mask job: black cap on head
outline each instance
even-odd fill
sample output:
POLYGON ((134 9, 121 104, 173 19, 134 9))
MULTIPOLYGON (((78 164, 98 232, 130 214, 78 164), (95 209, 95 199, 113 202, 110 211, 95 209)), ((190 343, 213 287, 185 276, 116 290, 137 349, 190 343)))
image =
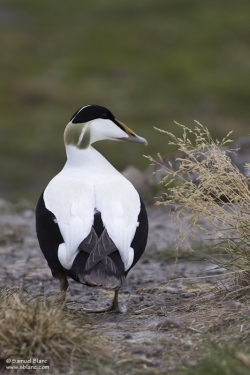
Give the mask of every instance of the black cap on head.
POLYGON ((114 120, 115 118, 113 114, 106 108, 98 105, 89 105, 82 107, 76 111, 70 120, 73 124, 85 123, 98 118, 114 120))

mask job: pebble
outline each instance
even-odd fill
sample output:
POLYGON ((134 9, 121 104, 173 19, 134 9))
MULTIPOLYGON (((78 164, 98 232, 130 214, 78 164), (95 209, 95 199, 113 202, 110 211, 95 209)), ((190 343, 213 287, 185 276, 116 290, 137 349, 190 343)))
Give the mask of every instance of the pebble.
POLYGON ((229 301, 225 301, 224 306, 224 308, 234 310, 238 309, 244 306, 244 304, 238 301, 234 300, 227 300, 229 301))
POLYGON ((152 321, 148 324, 147 323, 147 328, 162 330, 164 330, 172 327, 176 328, 180 328, 182 327, 182 323, 180 321, 172 319, 173 318, 168 318, 164 319, 152 321))
POLYGON ((132 335, 128 333, 126 333, 125 335, 124 333, 124 338, 127 339, 132 339, 132 335))
POLYGON ((161 361, 159 360, 154 360, 148 363, 149 368, 150 367, 159 367, 161 365, 161 361))

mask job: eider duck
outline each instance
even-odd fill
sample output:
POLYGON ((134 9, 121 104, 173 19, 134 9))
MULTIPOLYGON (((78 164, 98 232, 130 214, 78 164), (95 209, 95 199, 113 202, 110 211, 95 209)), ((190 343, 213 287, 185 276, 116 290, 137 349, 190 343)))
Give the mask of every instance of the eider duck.
POLYGON ((148 221, 145 206, 134 186, 107 161, 97 150, 92 147, 93 143, 102 140, 128 141, 147 145, 147 141, 136 134, 124 124, 116 119, 114 115, 107 109, 98 105, 86 105, 78 110, 72 117, 65 129, 64 136, 67 158, 66 164, 60 173, 51 180, 41 195, 36 208, 36 229, 39 243, 42 251, 55 278, 59 279, 61 292, 66 292, 68 285, 67 276, 80 283, 90 286, 100 286, 113 289, 115 293, 113 302, 109 308, 101 311, 121 312, 118 302, 118 292, 131 268, 138 262, 146 247, 148 232, 148 221))

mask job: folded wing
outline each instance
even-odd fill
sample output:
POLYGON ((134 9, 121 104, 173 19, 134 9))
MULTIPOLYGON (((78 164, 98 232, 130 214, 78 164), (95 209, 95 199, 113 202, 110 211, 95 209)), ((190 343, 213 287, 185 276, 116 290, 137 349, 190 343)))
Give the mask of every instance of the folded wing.
POLYGON ((91 230, 93 224, 94 216, 95 201, 94 186, 90 183, 77 178, 73 179, 59 174, 51 181, 45 190, 44 195, 45 207, 55 215, 60 231, 65 242, 59 245, 58 254, 59 261, 65 269, 70 269, 75 258, 79 251, 78 247, 82 240, 87 237, 91 230))

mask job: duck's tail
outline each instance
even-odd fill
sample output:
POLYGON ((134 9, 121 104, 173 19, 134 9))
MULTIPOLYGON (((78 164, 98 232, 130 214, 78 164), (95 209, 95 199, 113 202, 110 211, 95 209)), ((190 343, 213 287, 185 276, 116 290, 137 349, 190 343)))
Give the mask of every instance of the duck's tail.
POLYGON ((90 233, 82 242, 79 247, 80 252, 75 259, 71 269, 75 274, 79 282, 91 286, 101 286, 113 289, 120 288, 125 279, 124 270, 124 266, 119 253, 114 243, 109 236, 106 229, 104 229, 100 237, 98 238, 93 226, 90 233))

